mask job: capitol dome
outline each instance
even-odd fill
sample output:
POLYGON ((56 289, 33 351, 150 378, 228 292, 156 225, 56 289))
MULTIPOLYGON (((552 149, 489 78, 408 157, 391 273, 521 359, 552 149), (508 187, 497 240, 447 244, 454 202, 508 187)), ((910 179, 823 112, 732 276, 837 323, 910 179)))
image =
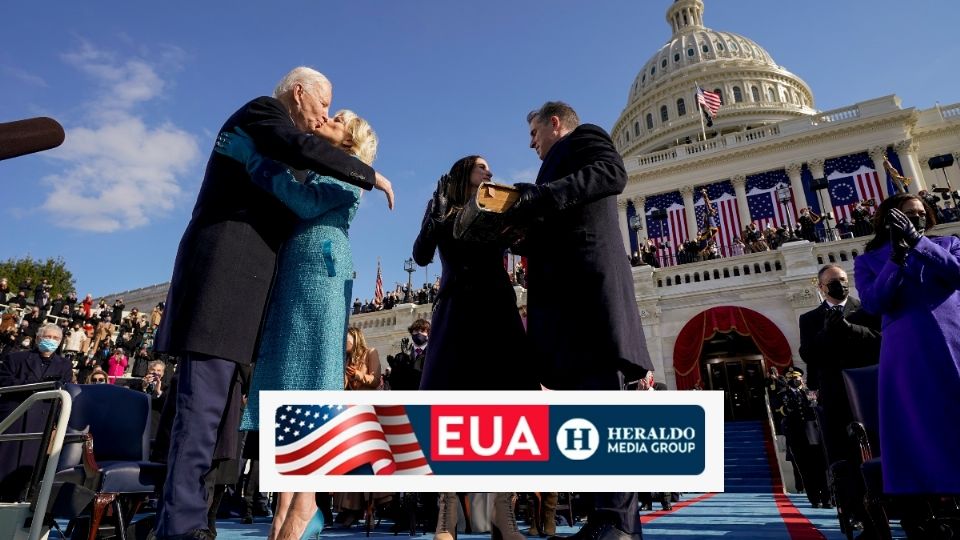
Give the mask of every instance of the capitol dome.
POLYGON ((815 113, 812 92, 805 82, 776 63, 768 52, 753 41, 738 34, 709 29, 703 25, 704 0, 675 0, 665 15, 672 32, 672 38, 646 62, 630 87, 627 105, 612 130, 612 135, 623 156, 648 153, 680 144, 686 144, 702 138, 701 125, 695 98, 695 86, 721 93, 723 104, 712 127, 707 130, 707 138, 815 113))

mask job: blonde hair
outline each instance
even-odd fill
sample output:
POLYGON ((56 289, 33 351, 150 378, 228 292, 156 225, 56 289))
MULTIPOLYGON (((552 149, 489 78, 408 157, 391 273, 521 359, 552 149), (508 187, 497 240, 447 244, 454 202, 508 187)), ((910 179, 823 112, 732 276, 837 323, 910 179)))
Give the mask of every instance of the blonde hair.
POLYGON ((371 165, 375 159, 378 146, 378 137, 370 124, 364 119, 351 110, 344 109, 337 112, 333 117, 342 116, 346 127, 352 138, 352 143, 350 148, 350 152, 366 164, 371 165))
MULTIPOLYGON (((347 358, 345 367, 353 367, 358 370, 366 370, 366 358, 369 351, 365 338, 361 330, 355 326, 348 329, 348 336, 353 337, 353 349, 347 358)), ((358 381, 352 378, 347 377, 346 373, 344 373, 344 388, 350 390, 355 390, 362 389, 363 385, 358 381)))

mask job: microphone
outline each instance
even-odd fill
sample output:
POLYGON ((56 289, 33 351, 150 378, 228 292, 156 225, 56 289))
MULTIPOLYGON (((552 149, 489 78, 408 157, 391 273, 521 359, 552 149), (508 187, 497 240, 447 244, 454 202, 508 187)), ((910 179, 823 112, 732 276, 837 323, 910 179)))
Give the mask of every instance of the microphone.
POLYGON ((46 117, 33 118, 4 123, 0 123, 0 160, 16 157, 54 148, 62 144, 65 137, 64 129, 56 120, 46 117))

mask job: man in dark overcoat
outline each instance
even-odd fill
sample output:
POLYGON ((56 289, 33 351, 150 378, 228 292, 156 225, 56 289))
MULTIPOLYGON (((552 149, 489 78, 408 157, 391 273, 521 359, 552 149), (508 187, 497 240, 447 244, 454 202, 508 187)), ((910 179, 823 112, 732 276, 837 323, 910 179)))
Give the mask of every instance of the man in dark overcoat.
MULTIPOLYGON (((229 396, 239 399, 236 387, 237 365, 249 365, 257 352, 258 337, 274 275, 278 249, 291 232, 296 218, 286 206, 253 183, 243 164, 212 151, 191 219, 180 243, 164 313, 155 341, 155 350, 181 356, 178 368, 178 392, 168 460, 168 469, 156 532, 158 538, 208 538, 206 492, 203 478, 209 471, 223 413, 237 407, 228 403, 229 396)), ((282 79, 272 97, 260 97, 244 105, 225 122, 220 131, 244 130, 255 142, 258 153, 297 170, 312 170, 367 189, 383 190, 392 209, 393 195, 391 184, 382 174, 311 133, 327 122, 332 93, 332 84, 319 72, 303 67, 294 69, 282 79)))
POLYGON ((816 308, 801 315, 799 319, 800 341, 799 354, 807 365, 807 387, 817 392, 818 405, 823 408, 828 425, 821 427, 829 432, 827 436, 827 452, 831 462, 847 458, 835 444, 839 441, 847 441, 846 427, 852 419, 842 375, 844 369, 863 367, 877 364, 879 360, 880 342, 880 319, 862 310, 858 299, 850 295, 847 273, 839 265, 827 264, 818 271, 818 288, 825 300, 816 308))
MULTIPOLYGON (((71 362, 55 353, 62 339, 62 330, 55 324, 44 324, 38 330, 35 345, 32 349, 6 354, 0 362, 0 387, 30 384, 49 381, 71 382, 73 375, 71 362)), ((40 440, 0 443, 0 502, 16 502, 27 488, 40 448, 40 440)), ((46 426, 48 416, 52 408, 52 402, 47 401, 35 404, 4 433, 42 433, 46 426)), ((7 394, 0 397, 0 421, 11 413, 27 398, 29 394, 7 394)))
MULTIPOLYGON (((564 102, 549 102, 528 116, 532 146, 543 162, 534 184, 517 184, 521 196, 507 218, 530 225, 525 240, 516 248, 527 257, 527 329, 542 386, 556 390, 620 390, 624 382, 642 379, 652 367, 636 302, 629 260, 625 256, 616 201, 627 182, 625 167, 608 134, 600 126, 580 124, 576 112, 564 102), (578 302, 572 302, 558 291, 578 289, 578 302)), ((641 538, 636 493, 595 493, 594 507, 587 525, 574 537, 601 540, 641 538)))

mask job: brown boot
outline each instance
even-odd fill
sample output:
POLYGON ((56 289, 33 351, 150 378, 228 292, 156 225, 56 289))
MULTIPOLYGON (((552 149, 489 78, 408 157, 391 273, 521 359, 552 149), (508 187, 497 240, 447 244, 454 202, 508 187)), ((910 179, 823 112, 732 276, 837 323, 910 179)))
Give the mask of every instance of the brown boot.
POLYGON ((556 513, 558 501, 558 492, 547 492, 542 494, 543 514, 543 521, 542 532, 547 536, 554 536, 556 533, 556 513))
POLYGON ((455 540, 457 532, 458 513, 459 503, 456 493, 439 493, 439 509, 437 525, 434 540, 455 540))
POLYGON ((494 496, 493 510, 491 520, 491 540, 526 540, 526 536, 521 533, 518 528, 514 511, 514 495, 511 493, 496 493, 494 496))

